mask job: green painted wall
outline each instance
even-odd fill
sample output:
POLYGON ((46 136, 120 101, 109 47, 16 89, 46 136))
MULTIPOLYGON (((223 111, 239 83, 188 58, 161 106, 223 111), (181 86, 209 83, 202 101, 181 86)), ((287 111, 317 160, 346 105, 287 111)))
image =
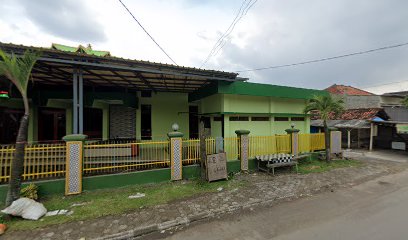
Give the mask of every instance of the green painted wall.
POLYGON ((214 95, 206 97, 201 100, 199 106, 201 114, 202 113, 207 113, 222 112, 224 111, 223 104, 223 95, 221 94, 214 94, 214 95))
POLYGON ((211 137, 213 137, 213 138, 222 136, 222 122, 220 121, 214 121, 214 117, 211 117, 211 137))
POLYGON ((256 113, 268 113, 270 112, 269 108, 270 104, 270 98, 268 97, 247 96, 243 95, 235 95, 225 94, 224 97, 224 103, 223 101, 224 108, 224 112, 233 112, 256 113))
POLYGON ((270 100, 271 101, 270 108, 270 112, 273 113, 295 113, 302 114, 303 110, 306 105, 306 100, 302 99, 295 99, 277 98, 271 97, 270 100))
MULTIPOLYGON (((153 140, 158 140, 167 139, 167 132, 172 131, 171 127, 173 123, 177 123, 180 127, 179 131, 185 134, 183 135, 188 137, 189 133, 189 119, 188 110, 189 112, 188 94, 180 93, 169 93, 160 92, 156 93, 152 93, 151 98, 147 98, 143 97, 140 98, 140 104, 149 104, 153 107, 151 108, 152 114, 152 136, 153 140)), ((137 111, 137 130, 136 134, 137 138, 140 138, 141 131, 140 122, 140 116, 141 108, 139 107, 137 111)))
MULTIPOLYGON (((201 109, 199 110, 203 114, 225 114, 224 123, 224 136, 227 137, 236 135, 234 130, 242 129, 251 130, 251 135, 258 136, 264 136, 276 134, 286 134, 285 129, 290 128, 292 121, 290 117, 297 116, 301 116, 305 118, 305 121, 298 121, 294 122, 296 127, 301 130, 302 133, 309 133, 310 129, 310 119, 307 115, 303 114, 303 110, 306 104, 306 100, 302 99, 281 98, 260 96, 235 95, 229 94, 217 94, 215 95, 203 98, 200 102, 201 109), (230 116, 242 116, 249 117, 249 121, 229 121, 230 116), (252 121, 252 117, 257 117, 255 116, 269 117, 270 121, 252 121), (282 122, 274 121, 274 116, 281 116, 288 117, 289 121, 282 122)), ((211 117, 211 137, 221 136, 221 123, 217 124, 211 117)))

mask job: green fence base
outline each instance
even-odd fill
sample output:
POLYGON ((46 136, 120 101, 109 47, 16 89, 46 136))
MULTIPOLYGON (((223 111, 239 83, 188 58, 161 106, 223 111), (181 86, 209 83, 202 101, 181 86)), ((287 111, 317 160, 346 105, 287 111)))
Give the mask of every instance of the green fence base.
MULTIPOLYGON (((106 175, 86 177, 83 178, 83 191, 90 191, 100 189, 105 189, 121 187, 138 184, 156 183, 170 181, 171 179, 171 171, 169 167, 164 169, 158 169, 125 173, 112 174, 106 175)), ((55 179, 57 180, 33 181, 39 188, 38 196, 42 197, 53 194, 64 194, 65 190, 65 179, 55 179)), ((194 179, 200 177, 200 169, 199 165, 183 166, 183 179, 194 179)), ((232 161, 227 161, 227 168, 229 173, 232 172, 236 173, 240 171, 240 161, 236 160, 232 161)), ((7 194, 8 184, 0 186, 0 203, 4 203, 7 194)), ((255 160, 249 160, 249 169, 253 171, 256 167, 256 163, 255 160)), ((31 183, 30 181, 22 184, 23 187, 31 183)))

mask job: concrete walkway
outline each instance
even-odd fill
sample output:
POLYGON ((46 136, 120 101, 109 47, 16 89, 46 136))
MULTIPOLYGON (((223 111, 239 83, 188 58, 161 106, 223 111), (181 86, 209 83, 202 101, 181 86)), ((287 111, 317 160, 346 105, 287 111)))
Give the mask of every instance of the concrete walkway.
POLYGON ((110 216, 84 221, 72 222, 29 231, 8 231, 1 239, 78 239, 82 238, 91 239, 126 239, 153 232, 169 233, 168 229, 182 227, 204 219, 216 218, 228 214, 254 210, 261 207, 269 207, 287 201, 337 189, 356 185, 378 177, 403 171, 407 168, 408 164, 395 162, 370 160, 365 162, 363 167, 342 168, 323 173, 305 175, 281 172, 274 176, 259 173, 238 175, 231 181, 247 181, 246 187, 238 188, 231 190, 201 195, 195 197, 153 207, 142 208, 128 213, 115 216, 110 216))
POLYGON ((404 163, 408 162, 408 152, 406 151, 390 150, 375 150, 371 151, 365 150, 357 150, 352 149, 348 150, 344 150, 344 157, 355 159, 372 159, 377 160, 392 161, 397 162, 404 163))

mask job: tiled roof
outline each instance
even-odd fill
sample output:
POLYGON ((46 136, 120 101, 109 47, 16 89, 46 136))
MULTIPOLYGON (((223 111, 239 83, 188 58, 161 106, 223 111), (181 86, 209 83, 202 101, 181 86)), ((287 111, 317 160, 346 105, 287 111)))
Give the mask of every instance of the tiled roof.
POLYGON ((87 47, 80 45, 77 47, 73 47, 60 44, 53 43, 51 47, 51 49, 75 53, 83 53, 87 54, 92 55, 103 57, 110 56, 110 52, 109 51, 105 51, 93 50, 90 44, 89 43, 87 47))
MULTIPOLYGON (((375 117, 380 113, 378 112, 384 111, 380 108, 369 108, 367 109, 349 109, 343 112, 343 113, 336 117, 334 114, 330 114, 330 119, 333 120, 370 120, 375 117)), ((311 114, 312 114, 311 119, 315 120, 319 118, 318 111, 312 111, 311 114)))
POLYGON ((325 89, 327 91, 333 94, 342 95, 350 95, 367 96, 374 95, 374 94, 351 86, 339 85, 335 84, 325 89))

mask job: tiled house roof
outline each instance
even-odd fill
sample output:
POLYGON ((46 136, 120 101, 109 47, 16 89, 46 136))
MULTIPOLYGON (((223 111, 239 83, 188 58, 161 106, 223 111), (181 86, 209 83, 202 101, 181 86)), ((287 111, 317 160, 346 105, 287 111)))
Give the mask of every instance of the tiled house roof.
POLYGON ((349 95, 366 96, 370 96, 375 94, 350 86, 340 85, 338 85, 335 84, 325 89, 327 91, 333 94, 342 95, 349 95))
POLYGON ((60 44, 53 43, 51 47, 51 49, 75 53, 83 53, 96 56, 103 57, 110 56, 110 52, 109 51, 105 51, 93 50, 90 44, 89 43, 87 47, 80 45, 77 47, 73 47, 60 44))
MULTIPOLYGON (((348 109, 338 116, 333 115, 335 114, 330 114, 330 119, 333 120, 370 120, 377 116, 381 117, 382 119, 387 118, 386 114, 385 114, 381 108, 370 108, 366 109, 348 109)), ((317 111, 312 111, 311 114, 312 114, 311 119, 314 120, 320 119, 317 111)))

